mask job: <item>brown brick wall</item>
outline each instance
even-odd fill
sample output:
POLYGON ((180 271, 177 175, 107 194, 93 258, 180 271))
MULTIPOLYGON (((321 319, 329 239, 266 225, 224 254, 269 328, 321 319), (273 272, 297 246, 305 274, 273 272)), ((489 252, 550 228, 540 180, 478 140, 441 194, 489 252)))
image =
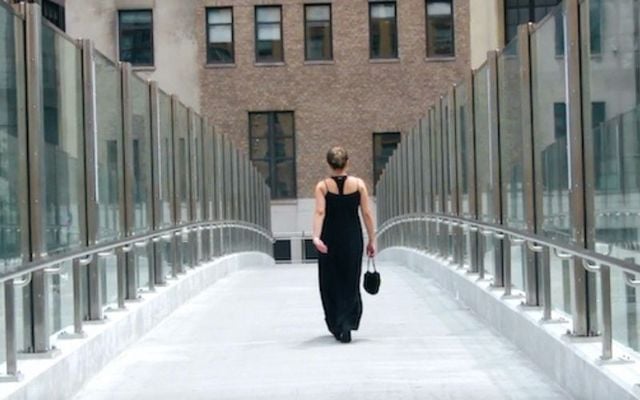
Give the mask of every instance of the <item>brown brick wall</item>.
POLYGON ((248 111, 295 111, 298 198, 312 197, 313 184, 327 174, 323 155, 331 145, 343 145, 350 151, 353 174, 365 178, 370 186, 372 179, 372 133, 388 131, 407 132, 426 111, 427 107, 452 84, 460 79, 469 67, 469 19, 468 0, 454 0, 456 31, 456 59, 452 61, 426 60, 425 15, 424 0, 398 0, 399 62, 372 62, 369 58, 368 0, 332 0, 334 64, 328 65, 306 65, 304 59, 303 4, 302 0, 202 0, 203 7, 198 8, 198 30, 202 112, 214 122, 218 132, 229 135, 245 150, 248 146, 248 111), (258 5, 279 4, 283 6, 283 31, 285 66, 256 66, 254 54, 254 7, 258 5), (234 31, 236 62, 232 67, 205 67, 205 6, 230 6, 234 8, 234 31))

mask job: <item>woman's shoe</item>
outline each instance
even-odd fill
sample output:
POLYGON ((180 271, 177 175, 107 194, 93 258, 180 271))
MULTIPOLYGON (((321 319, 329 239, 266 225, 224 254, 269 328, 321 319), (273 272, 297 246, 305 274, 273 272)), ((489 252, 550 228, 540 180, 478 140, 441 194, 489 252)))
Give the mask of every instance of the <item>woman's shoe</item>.
POLYGON ((348 330, 341 333, 340 333, 339 337, 339 341, 343 343, 347 343, 351 342, 351 332, 348 330))

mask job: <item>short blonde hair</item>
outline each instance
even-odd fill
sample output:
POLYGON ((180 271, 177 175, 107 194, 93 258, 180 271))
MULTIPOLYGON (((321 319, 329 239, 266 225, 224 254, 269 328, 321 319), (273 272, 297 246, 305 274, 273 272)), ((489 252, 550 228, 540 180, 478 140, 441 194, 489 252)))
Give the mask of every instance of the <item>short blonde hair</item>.
POLYGON ((326 160, 330 167, 335 170, 344 169, 346 165, 349 158, 347 151, 343 147, 339 146, 335 146, 330 149, 327 153, 326 160))

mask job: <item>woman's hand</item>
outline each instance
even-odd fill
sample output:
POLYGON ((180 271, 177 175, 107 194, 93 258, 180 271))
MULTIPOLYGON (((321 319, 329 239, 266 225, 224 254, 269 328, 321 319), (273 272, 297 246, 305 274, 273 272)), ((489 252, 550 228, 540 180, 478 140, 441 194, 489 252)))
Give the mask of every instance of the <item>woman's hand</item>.
POLYGON ((370 241, 367 245, 366 251, 368 257, 374 257, 376 253, 376 247, 375 242, 370 241))
POLYGON ((323 254, 327 254, 328 252, 328 248, 324 242, 319 238, 318 237, 314 237, 313 239, 313 243, 315 247, 318 251, 319 252, 323 254))

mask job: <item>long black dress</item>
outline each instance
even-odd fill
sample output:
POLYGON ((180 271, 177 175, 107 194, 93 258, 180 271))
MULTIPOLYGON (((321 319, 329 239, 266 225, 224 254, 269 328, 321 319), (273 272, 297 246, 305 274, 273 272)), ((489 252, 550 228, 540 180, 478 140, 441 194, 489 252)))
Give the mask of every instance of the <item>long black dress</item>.
POLYGON ((339 194, 332 193, 327 190, 325 197, 325 217, 320 238, 328 246, 328 253, 319 255, 319 285, 327 326, 330 332, 335 335, 352 330, 357 330, 362 312, 362 303, 360 293, 360 282, 363 247, 363 237, 358 210, 360 203, 360 192, 344 195, 344 187, 346 176, 331 177, 338 186, 339 194))

